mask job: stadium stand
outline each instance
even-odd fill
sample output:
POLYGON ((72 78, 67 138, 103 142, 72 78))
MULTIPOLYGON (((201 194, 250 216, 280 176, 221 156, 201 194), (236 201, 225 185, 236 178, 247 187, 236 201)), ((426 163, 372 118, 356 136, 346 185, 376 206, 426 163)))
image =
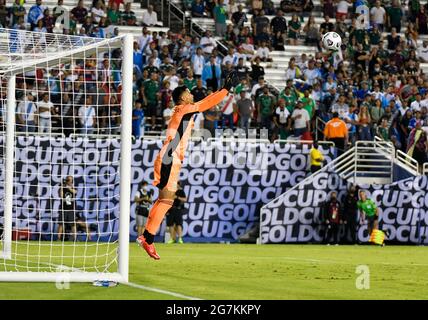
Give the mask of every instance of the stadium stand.
MULTIPOLYGON (((132 33, 135 38, 135 72, 134 101, 141 104, 145 114, 141 136, 159 136, 171 107, 171 92, 178 84, 185 83, 200 100, 214 88, 208 87, 210 71, 206 64, 210 56, 215 55, 216 61, 221 67, 221 80, 235 67, 243 79, 231 104, 236 104, 241 98, 239 92, 244 90, 252 105, 250 128, 269 128, 269 139, 300 139, 293 135, 293 126, 290 115, 300 99, 311 116, 311 137, 322 139, 323 124, 331 118, 334 110, 346 121, 351 134, 350 144, 362 139, 372 139, 376 136, 393 143, 396 148, 406 152, 410 150, 421 166, 426 161, 428 122, 428 80, 426 76, 428 69, 427 1, 380 1, 380 7, 385 9, 387 19, 384 26, 371 20, 370 26, 357 27, 356 22, 363 7, 375 8, 377 1, 277 0, 255 0, 251 1, 231 0, 208 1, 174 0, 131 2, 127 13, 122 3, 117 14, 112 4, 130 1, 95 1, 85 0, 81 2, 87 10, 83 18, 65 32, 97 37, 110 37, 115 34, 132 33), (318 42, 326 30, 336 30, 343 38, 343 59, 323 50, 318 42), (143 30, 143 20, 148 7, 153 5, 157 11, 157 26, 150 26, 143 30), (224 36, 218 37, 216 32, 226 27, 224 36), (171 15, 180 22, 172 28, 171 15), (402 28, 396 33, 392 32, 391 24, 402 28), (95 10, 94 18, 83 19, 95 10), (198 48, 202 45, 202 56, 197 55, 198 48), (212 32, 214 37, 206 37, 206 32, 212 32), (265 94, 263 88, 267 85, 269 89, 265 94), (327 23, 326 13, 331 16, 327 23), (151 76, 158 71, 160 76, 151 76), (383 41, 382 49, 377 47, 383 41), (414 153, 414 147, 421 151, 414 153)), ((3 27, 32 29, 27 16, 36 1, 18 1, 13 5, 1 0, 0 23, 3 27), (14 15, 25 9, 25 18, 14 15)), ((43 23, 35 29, 46 32, 58 31, 58 26, 52 26, 53 12, 58 12, 58 5, 73 10, 78 4, 78 0, 45 0, 40 2, 50 10, 41 19, 43 23)), ((205 127, 220 128, 227 124, 222 114, 230 111, 230 106, 222 105, 205 115, 205 127)), ((240 104, 241 112, 248 112, 248 105, 240 104)), ((238 115, 235 115, 236 126, 242 126, 238 115)), ((100 133, 108 128, 97 128, 100 133)), ((203 126, 203 121, 197 121, 199 126, 203 126)))

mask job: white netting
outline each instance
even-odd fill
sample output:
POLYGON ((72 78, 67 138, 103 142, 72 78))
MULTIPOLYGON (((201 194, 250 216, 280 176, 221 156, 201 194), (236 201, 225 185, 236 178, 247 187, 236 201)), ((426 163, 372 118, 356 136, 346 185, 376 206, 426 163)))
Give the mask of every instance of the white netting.
MULTIPOLYGON (((108 272, 117 270, 119 202, 119 182, 120 140, 122 40, 106 40, 0 29, 0 111, 1 115, 0 154, 0 227, 4 223, 5 135, 5 124, 7 104, 7 83, 12 70, 16 77, 16 112, 14 168, 12 259, 3 259, 0 254, 0 271, 19 271, 52 272, 64 271, 63 266, 83 272, 108 272)), ((1 240, 0 253, 5 244, 1 240)))

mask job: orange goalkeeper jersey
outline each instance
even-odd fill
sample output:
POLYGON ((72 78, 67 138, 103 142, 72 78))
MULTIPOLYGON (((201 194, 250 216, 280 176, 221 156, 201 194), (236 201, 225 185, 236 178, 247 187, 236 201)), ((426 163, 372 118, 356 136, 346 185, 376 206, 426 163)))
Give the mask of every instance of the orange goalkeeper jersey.
POLYGON ((176 191, 179 174, 185 154, 192 129, 194 125, 193 115, 197 113, 206 111, 218 104, 225 98, 228 93, 227 89, 221 89, 202 100, 196 103, 184 105, 177 105, 174 109, 166 133, 166 139, 155 161, 154 168, 154 179, 153 184, 160 189, 166 188, 171 191, 176 191))

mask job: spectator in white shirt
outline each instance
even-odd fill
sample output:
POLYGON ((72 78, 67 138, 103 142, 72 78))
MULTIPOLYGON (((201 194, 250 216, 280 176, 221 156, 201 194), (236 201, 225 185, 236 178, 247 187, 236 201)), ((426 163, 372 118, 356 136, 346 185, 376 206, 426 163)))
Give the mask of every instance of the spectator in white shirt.
POLYGON ((205 64, 205 59, 202 53, 202 48, 198 47, 200 48, 197 48, 196 53, 197 54, 193 55, 191 60, 192 62, 193 70, 195 77, 200 78, 202 74, 203 68, 205 64))
POLYGON ((94 21, 98 24, 100 21, 101 17, 107 17, 107 16, 104 10, 103 5, 101 1, 98 1, 95 6, 91 9, 92 16, 94 21))
POLYGON ((340 95, 338 101, 332 105, 330 112, 333 113, 338 113, 340 119, 344 120, 349 114, 349 106, 346 102, 346 99, 344 95, 340 95))
POLYGON ((234 130, 233 115, 234 110, 236 110, 236 101, 233 93, 228 93, 228 94, 222 101, 219 105, 222 113, 222 128, 225 129, 226 127, 226 120, 230 129, 234 130))
POLYGON ((229 62, 230 63, 234 66, 236 66, 238 63, 238 57, 234 50, 235 49, 231 47, 228 51, 228 55, 226 55, 223 59, 223 60, 222 64, 225 65, 229 62))
POLYGON ((307 110, 303 109, 303 104, 302 100, 299 99, 297 102, 296 107, 293 111, 292 116, 291 114, 291 119, 294 120, 294 136, 298 137, 302 135, 307 131, 310 131, 310 117, 307 110))
POLYGON ((250 37, 246 37, 245 39, 245 43, 241 45, 242 51, 243 49, 242 53, 244 53, 247 57, 247 58, 251 60, 254 54, 255 49, 254 48, 253 44, 251 44, 251 40, 250 37))
POLYGON ((44 93, 42 97, 42 101, 37 102, 37 111, 39 118, 39 132, 42 133, 50 133, 51 131, 51 116, 56 113, 55 112, 53 103, 49 100, 49 95, 48 93, 44 93))
POLYGON ((300 69, 296 66, 294 57, 292 57, 289 62, 288 68, 285 73, 285 80, 292 80, 300 78, 301 74, 301 73, 300 69))
POLYGON ((410 108, 413 112, 420 111, 421 109, 421 96, 418 92, 418 94, 416 94, 415 99, 417 99, 410 104, 410 108))
POLYGON ((372 24, 376 24, 381 32, 383 31, 386 20, 386 11, 381 5, 381 1, 377 0, 379 1, 376 1, 375 5, 370 11, 371 20, 372 24))
POLYGON ((304 70, 303 74, 305 81, 308 85, 314 85, 318 80, 322 78, 322 76, 319 70, 315 68, 315 62, 314 60, 310 60, 308 64, 308 68, 305 70, 304 70))
POLYGON ((149 45, 152 40, 152 37, 150 31, 146 28, 148 27, 143 27, 142 31, 142 35, 138 38, 138 44, 142 54, 145 54, 145 51, 146 49, 149 45))
POLYGON ((96 117, 95 109, 92 102, 92 97, 88 94, 85 101, 85 105, 81 106, 78 111, 78 116, 79 122, 81 126, 81 133, 84 134, 91 134, 93 133, 96 122, 95 115, 96 117))
POLYGON ((205 36, 201 38, 200 44, 203 49, 204 54, 210 55, 214 49, 215 48, 217 47, 217 44, 210 31, 206 31, 206 32, 205 36))
POLYGON ((35 132, 36 124, 36 114, 37 110, 36 105, 34 102, 34 98, 30 92, 28 92, 25 100, 19 103, 17 109, 17 122, 19 131, 26 132, 35 132))
POLYGON ((167 105, 167 109, 166 107, 163 112, 164 126, 165 128, 168 127, 173 111, 174 103, 173 101, 169 101, 171 102, 167 105))
POLYGON ((260 57, 261 61, 266 62, 271 62, 272 60, 270 57, 270 51, 268 47, 267 46, 265 41, 262 41, 261 44, 257 50, 255 56, 256 56, 260 57))
POLYGON ((149 5, 147 9, 148 10, 144 12, 142 16, 142 22, 144 26, 158 26, 157 14, 153 9, 153 5, 149 5))
POLYGON ((426 40, 424 41, 423 42, 422 47, 419 47, 417 51, 419 60, 422 62, 428 62, 428 41, 426 40))

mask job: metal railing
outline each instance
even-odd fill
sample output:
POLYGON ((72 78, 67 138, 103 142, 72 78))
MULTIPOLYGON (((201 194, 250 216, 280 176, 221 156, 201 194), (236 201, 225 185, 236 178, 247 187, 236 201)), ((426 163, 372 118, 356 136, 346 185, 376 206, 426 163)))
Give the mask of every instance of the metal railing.
POLYGON ((315 124, 315 138, 318 142, 320 136, 319 135, 320 132, 322 137, 323 136, 324 128, 326 124, 326 122, 321 119, 322 118, 316 117, 315 124))
MULTIPOLYGON (((394 159, 395 163, 396 163, 403 166, 414 175, 420 175, 418 162, 413 158, 401 150, 397 149, 394 154, 394 159)), ((383 152, 388 155, 388 150, 386 150, 381 146, 389 143, 388 147, 390 148, 394 148, 394 146, 391 141, 386 141, 377 136, 375 136, 375 142, 379 152, 383 152)))
POLYGON ((424 175, 428 175, 428 162, 427 162, 423 164, 422 173, 424 175))
MULTIPOLYGON (((400 163, 410 168, 416 175, 419 174, 419 165, 417 161, 413 158, 407 154, 400 150, 397 150, 396 153, 396 160, 400 163)), ((424 166, 426 164, 425 162, 424 166)))

